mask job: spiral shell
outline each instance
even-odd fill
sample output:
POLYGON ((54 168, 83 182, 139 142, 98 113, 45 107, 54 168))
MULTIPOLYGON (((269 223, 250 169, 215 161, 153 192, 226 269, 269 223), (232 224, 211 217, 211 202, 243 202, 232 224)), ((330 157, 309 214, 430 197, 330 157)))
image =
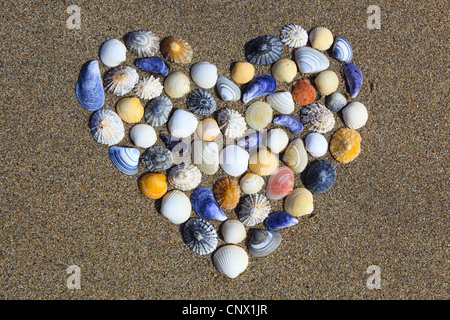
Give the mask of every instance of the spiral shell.
POLYGON ((307 165, 308 159, 307 153, 302 140, 298 138, 290 143, 285 152, 283 156, 283 160, 289 167, 292 170, 296 173, 301 173, 305 169, 307 165))
POLYGON ((258 101, 253 103, 248 107, 246 111, 245 118, 247 122, 250 127, 256 130, 261 130, 265 128, 272 120, 273 113, 272 109, 269 104, 261 101, 258 101))
POLYGON ((94 138, 97 142, 111 146, 117 144, 123 139, 125 135, 124 126, 122 121, 119 116, 115 112, 108 109, 101 109, 96 111, 92 117, 90 123, 90 128, 94 138))
POLYGON ((169 36, 164 39, 161 44, 161 52, 164 57, 170 61, 181 64, 186 64, 191 62, 193 55, 193 51, 191 45, 182 39, 178 39, 172 36, 169 36))
POLYGON ((134 68, 127 66, 121 66, 110 70, 106 73, 104 78, 105 86, 105 90, 113 94, 118 96, 122 96, 126 94, 131 91, 139 80, 139 76, 134 68))
POLYGON ((233 210, 238 205, 240 198, 240 188, 237 180, 230 178, 223 178, 217 183, 214 189, 214 194, 216 199, 218 203, 223 209, 228 210, 233 210))
POLYGON ((297 188, 292 191, 285 199, 284 204, 284 208, 286 212, 295 217, 311 214, 314 208, 313 203, 313 195, 308 189, 304 188, 297 188))
POLYGON ((279 39, 276 37, 268 35, 264 35, 250 41, 246 45, 245 54, 248 61, 253 64, 258 65, 269 65, 280 59, 283 47, 283 46, 279 39))
POLYGON ((245 197, 240 207, 239 214, 239 220, 245 225, 251 227, 263 222, 270 212, 271 208, 270 202, 264 195, 258 194, 253 194, 245 197))
POLYGON ((137 31, 129 33, 125 36, 125 43, 129 50, 133 53, 140 57, 147 57, 154 56, 158 50, 160 40, 158 36, 152 32, 144 30, 139 30, 141 31, 137 31))
POLYGON ((332 155, 336 160, 342 163, 347 163, 354 160, 360 153, 361 150, 360 145, 361 141, 361 137, 359 133, 355 130, 350 128, 341 128, 333 134, 330 143, 329 148, 332 155))
POLYGON ((122 120, 127 123, 135 123, 139 122, 142 118, 144 114, 144 108, 142 104, 138 98, 134 97, 128 98, 122 98, 117 104, 116 109, 117 113, 122 120))
POLYGON ((195 165, 191 164, 182 163, 173 167, 169 170, 168 177, 168 183, 177 189, 182 191, 186 191, 194 189, 201 183, 202 176, 200 171, 195 165))
POLYGON ((142 193, 147 197, 151 199, 158 199, 164 196, 167 191, 167 187, 166 178, 164 174, 154 173, 145 173, 139 180, 139 187, 142 193))
POLYGON ((262 188, 264 184, 264 179, 260 176, 257 175, 253 173, 246 173, 243 177, 240 182, 240 186, 242 191, 247 194, 254 194, 259 192, 262 188))

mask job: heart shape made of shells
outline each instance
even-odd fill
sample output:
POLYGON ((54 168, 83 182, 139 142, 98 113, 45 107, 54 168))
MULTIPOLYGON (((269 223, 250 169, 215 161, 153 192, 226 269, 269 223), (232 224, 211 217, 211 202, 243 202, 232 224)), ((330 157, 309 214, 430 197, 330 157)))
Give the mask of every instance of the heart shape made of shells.
POLYGON ((103 64, 111 68, 101 77, 98 60, 89 61, 82 69, 76 86, 76 94, 81 105, 93 113, 89 126, 96 141, 110 146, 109 157, 118 170, 127 175, 137 174, 141 160, 149 171, 139 178, 139 190, 150 199, 162 199, 160 213, 172 223, 183 224, 182 236, 188 248, 200 255, 213 254, 213 263, 218 270, 229 278, 235 278, 247 268, 250 256, 261 257, 270 254, 281 244, 282 236, 277 230, 298 224, 298 217, 313 214, 313 194, 324 193, 332 187, 336 177, 336 166, 328 160, 317 160, 310 164, 304 176, 303 187, 293 189, 295 176, 306 169, 309 155, 316 159, 324 156, 328 150, 336 161, 347 164, 360 154, 361 136, 356 130, 364 126, 368 118, 367 108, 358 101, 348 102, 346 96, 336 91, 339 83, 338 75, 330 69, 328 54, 345 65, 343 71, 350 98, 356 98, 364 81, 360 69, 352 63, 353 51, 349 41, 341 36, 334 37, 329 29, 317 26, 309 34, 298 25, 290 24, 281 29, 279 37, 267 35, 260 36, 248 42, 245 47, 246 61, 233 63, 230 78, 219 76, 215 64, 204 61, 193 63, 190 69, 190 77, 180 71, 170 72, 170 64, 192 64, 193 48, 184 40, 171 36, 162 39, 150 31, 142 30, 129 33, 122 40, 112 39, 102 44, 99 55, 103 64), (220 100, 248 104, 244 117, 231 106, 218 110, 216 120, 210 116, 218 108, 212 90, 215 86, 220 100), (213 190, 200 186, 202 174, 214 175, 220 167, 228 176, 217 182, 213 190), (122 97, 116 105, 116 112, 103 107, 106 92, 120 97, 134 92, 136 96, 122 97), (336 112, 341 112, 345 126, 334 132, 329 144, 323 134, 334 129, 336 112), (127 51, 138 57, 134 66, 149 75, 141 79, 133 66, 120 65, 126 60, 127 51), (135 147, 116 146, 125 136, 124 122, 134 125, 128 134, 135 147), (218 235, 216 229, 208 220, 224 221, 221 230, 225 245, 218 247, 218 235), (255 75, 255 65, 271 65, 272 75, 255 75), (284 199, 284 211, 271 212, 271 201, 284 199), (295 61, 281 58, 284 45, 294 52, 295 61), (250 229, 247 249, 239 244, 247 237, 247 227, 253 227, 263 223, 267 228, 250 229), (166 124, 170 135, 160 134, 161 145, 157 145, 157 129, 166 124), (187 108, 172 109, 172 99, 183 99, 187 108), (277 91, 277 82, 292 84, 292 91, 277 91), (217 142, 218 136, 223 134, 230 143, 222 149, 217 142), (238 209, 239 219, 229 219, 224 211, 238 209), (301 106, 300 119, 292 115, 296 105, 301 106), (325 97, 325 106, 317 102, 317 95, 325 97), (304 127, 310 131, 303 140, 300 136, 304 127), (271 123, 279 127, 265 132, 265 128, 271 123), (184 162, 174 164, 176 156, 183 156, 184 162), (265 194, 260 193, 265 182, 264 177, 268 177, 265 194), (312 85, 307 77, 312 74, 317 74, 312 85), (290 141, 286 129, 297 137, 290 141), (293 82, 299 71, 303 79, 293 82), (191 80, 198 88, 191 91, 191 80), (189 199, 184 191, 193 190, 189 199), (189 143, 193 134, 199 138, 189 143), (192 210, 200 217, 191 217, 192 210), (139 148, 146 149, 141 156, 139 148), (142 100, 148 100, 144 108, 142 100), (168 192, 168 184, 174 189, 168 192), (247 194, 241 200, 241 192, 247 194))

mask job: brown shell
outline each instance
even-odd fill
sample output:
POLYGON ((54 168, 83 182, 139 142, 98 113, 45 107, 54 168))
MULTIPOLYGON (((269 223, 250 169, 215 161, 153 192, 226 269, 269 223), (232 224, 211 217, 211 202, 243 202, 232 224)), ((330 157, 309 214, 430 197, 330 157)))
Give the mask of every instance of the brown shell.
POLYGON ((185 64, 190 63, 192 59, 193 52, 192 48, 189 43, 181 39, 177 39, 172 36, 169 36, 164 39, 161 44, 161 52, 164 57, 169 60, 176 63, 185 64))
POLYGON ((217 201, 222 208, 226 210, 233 210, 238 205, 240 197, 240 188, 237 180, 230 178, 224 178, 217 183, 214 190, 214 194, 217 201))
POLYGON ((330 148, 330 152, 336 160, 342 163, 347 163, 355 159, 359 154, 361 150, 360 146, 361 138, 360 134, 356 130, 349 128, 341 128, 333 134, 329 147, 330 148))

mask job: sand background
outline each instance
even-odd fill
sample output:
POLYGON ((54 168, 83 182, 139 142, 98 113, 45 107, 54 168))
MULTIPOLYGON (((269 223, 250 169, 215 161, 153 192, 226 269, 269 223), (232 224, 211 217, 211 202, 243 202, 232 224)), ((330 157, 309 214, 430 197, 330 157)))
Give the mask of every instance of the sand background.
MULTIPOLYGON (((31 7, 28 1, 0 2, 0 87, 1 194, 0 202, 0 299, 448 299, 449 123, 448 91, 449 87, 448 42, 448 6, 445 1, 252 1, 35 1, 31 7), (315 196, 315 216, 300 219, 298 226, 279 231, 285 239, 276 252, 264 258, 250 258, 249 268, 235 280, 226 279, 213 266, 211 257, 194 255, 183 243, 179 226, 171 224, 155 210, 155 204, 140 193, 136 178, 145 171, 144 165, 137 176, 124 176, 110 162, 107 147, 94 141, 87 126, 91 114, 79 105, 74 90, 81 65, 97 58, 100 45, 110 38, 121 38, 129 31, 148 29, 161 36, 176 35, 188 40, 195 52, 193 62, 207 60, 217 65, 219 74, 228 77, 231 62, 244 61, 244 43, 263 34, 278 36, 281 27, 296 22, 309 31, 316 26, 327 26, 334 34, 348 37, 354 49, 354 61, 366 76, 362 91, 356 99, 369 107, 369 122, 359 131, 363 138, 361 155, 352 163, 341 165, 326 155, 337 167, 337 181, 330 192, 315 196), (81 29, 72 31, 66 27, 67 9, 71 4, 81 7, 81 29), (81 290, 68 290, 66 268, 77 264, 81 270, 81 290), (381 290, 368 290, 366 270, 372 264, 381 268, 381 290), (378 5, 381 9, 381 30, 367 29, 368 5, 378 5)), ((211 177, 203 176, 202 185, 211 187, 224 173, 211 177)), ((106 107, 113 108, 119 98, 107 93, 106 107)), ((330 69, 340 72, 343 65, 332 59, 330 69)), ((270 74, 270 67, 257 67, 257 74, 270 74)), ((188 66, 172 65, 172 70, 189 71, 188 66)), ((125 64, 132 65, 136 57, 129 53, 125 64)), ((244 104, 234 102, 233 107, 245 112, 244 104)), ((183 99, 175 99, 175 107, 183 107, 183 99)), ((345 84, 341 77, 339 90, 345 93, 345 84)), ((273 209, 282 209, 282 201, 276 201, 273 209)), ((131 145, 127 135, 120 145, 131 145)), ((285 48, 282 57, 290 57, 289 49, 285 48)), ((218 109, 228 105, 218 99, 218 109)), ((289 90, 290 85, 280 85, 278 89, 289 90)), ((336 129, 344 125, 338 116, 336 129)), ((108 69, 100 63, 102 73, 108 69)), ((295 186, 302 186, 298 177, 295 186)), ((126 125, 127 134, 132 125, 126 125)))

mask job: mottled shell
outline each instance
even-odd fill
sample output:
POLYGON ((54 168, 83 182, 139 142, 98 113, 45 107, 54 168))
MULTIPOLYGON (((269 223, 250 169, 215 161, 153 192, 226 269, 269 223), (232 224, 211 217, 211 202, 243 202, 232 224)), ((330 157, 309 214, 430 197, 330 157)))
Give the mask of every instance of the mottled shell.
POLYGON ((182 163, 173 167, 169 170, 168 177, 168 181, 170 185, 177 189, 182 191, 186 191, 191 190, 195 188, 201 183, 202 175, 199 169, 195 165, 191 164, 182 163))
POLYGON ((309 133, 305 138, 305 148, 309 153, 311 156, 316 157, 320 157, 326 154, 326 153, 328 149, 328 143, 326 139, 322 134, 316 133, 312 132, 314 133, 309 133))
POLYGON ((314 208, 313 203, 313 195, 308 189, 304 188, 297 188, 292 191, 285 199, 284 204, 284 210, 291 215, 297 217, 310 214, 312 213, 314 208))
POLYGON ((361 138, 360 134, 356 130, 349 128, 341 128, 333 134, 329 146, 330 152, 334 158, 338 161, 342 163, 347 163, 353 160, 360 154, 361 148, 360 149, 361 138))
POLYGON ((163 90, 163 86, 158 78, 155 78, 152 76, 141 79, 141 80, 137 83, 134 89, 134 90, 136 94, 139 98, 147 100, 150 99, 160 96, 163 90))
POLYGON ((133 53, 140 57, 147 57, 154 56, 158 50, 160 40, 158 36, 152 32, 144 30, 139 30, 141 31, 137 31, 129 33, 125 36, 125 43, 128 49, 133 53))
POLYGON ((287 25, 281 29, 280 34, 280 39, 283 44, 291 48, 298 48, 306 45, 308 41, 308 36, 307 31, 298 25, 292 24, 288 25, 287 25))
POLYGON ((251 63, 247 62, 238 62, 234 64, 231 74, 231 77, 233 81, 239 84, 243 84, 247 83, 251 80, 252 80, 255 74, 255 68, 251 63))
POLYGON ((144 108, 142 104, 138 98, 134 97, 124 98, 118 101, 116 108, 117 113, 122 120, 127 123, 135 123, 139 122, 142 118, 144 114, 144 108))
POLYGON ((217 136, 221 133, 220 129, 215 119, 211 118, 204 118, 199 124, 197 128, 197 133, 202 141, 214 141, 217 136))
POLYGON ((166 123, 168 119, 173 106, 169 98, 165 96, 159 96, 154 98, 148 102, 145 108, 145 114, 144 114, 146 122, 150 125, 155 127, 159 127, 166 123))
POLYGON ((206 255, 212 253, 216 249, 218 242, 218 238, 217 233, 213 226, 209 222, 199 218, 195 218, 187 221, 183 228, 183 238, 188 247, 193 251, 198 254, 202 255, 206 255))
POLYGON ((295 108, 295 105, 292 94, 289 92, 275 92, 275 93, 268 95, 266 99, 270 106, 276 110, 280 113, 285 114, 289 114, 293 112, 295 108))
POLYGON ((255 257, 263 257, 268 255, 277 249, 281 243, 283 237, 278 233, 274 231, 268 230, 252 230, 250 238, 248 245, 248 249, 250 254, 255 257))
POLYGON ((271 208, 270 202, 264 195, 258 194, 253 194, 245 197, 240 207, 239 214, 239 220, 245 225, 251 227, 263 222, 265 218, 269 215, 271 208))
POLYGON ((368 112, 366 108, 362 103, 358 102, 350 102, 342 111, 343 119, 346 126, 352 129, 358 129, 364 126, 368 119, 368 112))
POLYGON ((316 90, 310 83, 307 79, 303 79, 295 82, 292 91, 292 97, 295 102, 301 106, 305 106, 310 104, 314 102, 316 100, 316 96, 317 96, 316 90))
POLYGON ((273 154, 266 149, 261 149, 252 155, 249 159, 249 170, 254 173, 260 176, 267 176, 272 174, 277 169, 279 164, 278 157, 273 154))
POLYGON ((231 139, 235 139, 240 137, 244 135, 244 134, 247 129, 246 121, 242 115, 238 111, 227 108, 219 110, 217 117, 217 121, 220 128, 224 134, 226 138, 231 139))
POLYGON ((219 145, 215 142, 209 142, 198 140, 194 140, 191 146, 192 158, 193 164, 195 164, 202 173, 209 175, 213 175, 218 171, 219 167, 219 145))
POLYGON ((217 72, 217 67, 209 62, 204 61, 198 62, 194 64, 191 68, 190 74, 193 82, 201 88, 205 89, 209 89, 215 86, 218 77, 217 72))
POLYGON ((191 62, 193 54, 193 51, 191 45, 185 41, 181 39, 177 39, 173 36, 169 36, 164 39, 161 44, 161 52, 164 57, 170 61, 181 64, 186 64, 191 62))
POLYGON ((248 61, 253 64, 258 65, 269 65, 280 59, 283 47, 283 46, 279 39, 276 37, 268 35, 264 35, 250 41, 246 44, 245 49, 245 54, 248 61))
POLYGON ((254 194, 259 192, 262 188, 264 184, 264 180, 262 177, 257 175, 253 173, 246 173, 242 178, 240 182, 240 186, 242 191, 247 194, 254 194))
POLYGON ((333 129, 335 124, 335 119, 333 113, 328 109, 324 106, 318 103, 314 103, 306 107, 302 108, 301 113, 301 122, 310 130, 319 133, 325 133, 333 129))
POLYGON ((272 151, 270 152, 277 153, 277 154, 281 152, 285 149, 289 142, 289 138, 285 130, 278 128, 277 128, 269 130, 267 136, 267 147, 272 151))
POLYGON ((315 82, 317 89, 320 93, 320 94, 325 96, 331 94, 337 90, 339 84, 339 80, 337 75, 334 71, 328 70, 319 73, 319 75, 315 78, 315 82))
POLYGON ((121 66, 110 70, 106 72, 104 79, 105 89, 106 91, 118 96, 122 96, 126 94, 131 91, 139 80, 139 76, 134 68, 127 66, 121 66))
POLYGON ((169 97, 174 98, 180 98, 187 94, 190 90, 190 81, 188 77, 183 73, 179 71, 177 71, 169 74, 166 78, 164 82, 164 90, 169 97))
POLYGON ((130 138, 135 145, 142 148, 148 148, 152 146, 156 143, 157 139, 156 133, 153 127, 152 127, 147 124, 137 124, 131 128, 130 133, 130 138))
POLYGON ((171 151, 166 148, 162 146, 156 145, 158 146, 153 146, 145 150, 142 156, 143 162, 147 168, 151 172, 156 172, 166 170, 172 166, 173 162, 173 156, 171 151))
POLYGON ((281 59, 279 60, 273 64, 271 71, 273 76, 277 81, 289 83, 293 81, 293 80, 297 74, 297 67, 296 63, 292 60, 288 59, 281 59))
POLYGON ((218 203, 223 209, 228 210, 233 210, 238 205, 240 198, 240 188, 237 180, 230 178, 223 178, 217 183, 214 189, 214 195, 218 203))
POLYGON ((243 223, 238 220, 230 219, 225 221, 221 227, 221 231, 223 238, 226 244, 227 243, 236 244, 242 241, 246 238, 246 229, 243 223))
POLYGON ((214 254, 213 257, 213 262, 215 266, 221 273, 230 278, 235 278, 245 271, 248 265, 249 261, 248 255, 244 249, 238 246, 233 244, 221 246, 214 254))
POLYGON ((272 109, 269 104, 261 101, 258 101, 253 103, 248 107, 246 111, 245 118, 247 122, 250 127, 256 130, 261 130, 265 128, 272 120, 273 113, 272 109))
POLYGON ((326 28, 322 27, 317 27, 311 31, 309 35, 309 40, 313 48, 322 51, 328 50, 331 47, 333 43, 333 36, 330 30, 326 28))
POLYGON ((282 199, 291 192, 292 192, 294 184, 294 172, 289 168, 284 166, 278 168, 270 177, 267 183, 266 191, 266 195, 268 199, 273 200, 278 200, 282 199))
POLYGON ((166 218, 171 222, 175 224, 180 224, 186 222, 189 218, 191 214, 192 210, 191 203, 188 197, 182 192, 178 190, 174 190, 166 193, 162 200, 160 212, 166 218))
POLYGON ((308 159, 307 153, 302 140, 300 139, 294 139, 289 145, 283 155, 283 160, 289 167, 292 170, 296 173, 301 173, 305 169, 307 165, 308 159))
POLYGON ((164 174, 154 173, 145 173, 139 180, 139 187, 142 193, 146 196, 151 199, 158 199, 164 196, 167 191, 167 187, 166 178, 164 174))
POLYGON ((99 56, 102 62, 108 67, 116 67, 121 63, 126 60, 126 48, 124 44, 120 40, 116 39, 110 39, 102 44, 100 51, 99 56))
POLYGON ((119 116, 115 112, 108 109, 101 109, 96 111, 92 117, 90 123, 90 128, 94 138, 97 142, 111 146, 117 144, 123 139, 125 135, 124 126, 122 121, 119 116))
POLYGON ((326 100, 326 105, 331 111, 338 112, 347 105, 347 101, 346 97, 342 94, 338 92, 335 92, 329 96, 326 97, 325 102, 326 100))
POLYGON ((188 95, 186 99, 186 104, 190 111, 197 115, 204 116, 208 116, 216 110, 217 105, 215 100, 213 96, 207 91, 203 89, 198 89, 191 91, 188 95))

